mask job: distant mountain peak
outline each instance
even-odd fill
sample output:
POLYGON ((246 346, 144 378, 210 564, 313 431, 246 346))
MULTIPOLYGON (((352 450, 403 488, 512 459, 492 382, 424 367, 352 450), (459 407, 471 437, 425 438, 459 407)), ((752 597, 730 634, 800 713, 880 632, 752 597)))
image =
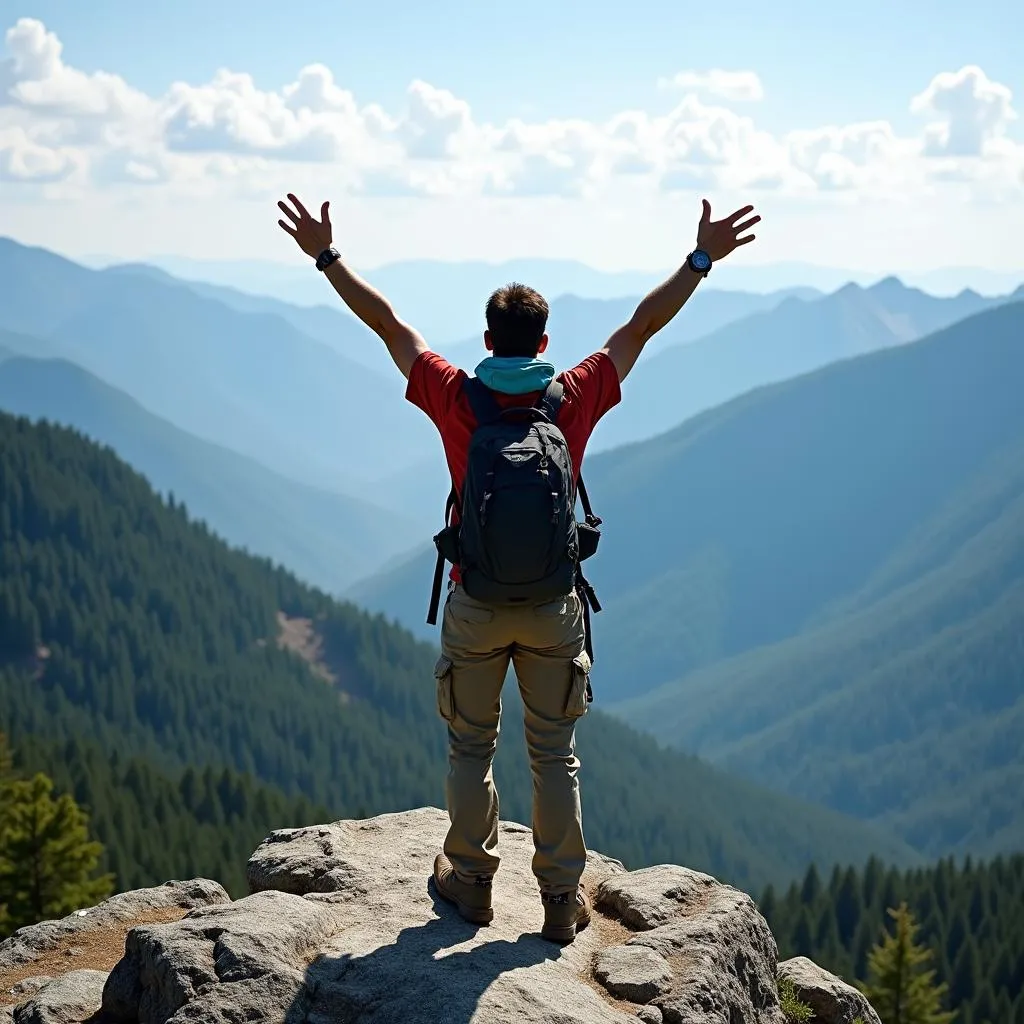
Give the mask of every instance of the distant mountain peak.
POLYGON ((894 275, 888 275, 866 289, 867 292, 875 294, 891 294, 910 290, 898 276, 894 275))

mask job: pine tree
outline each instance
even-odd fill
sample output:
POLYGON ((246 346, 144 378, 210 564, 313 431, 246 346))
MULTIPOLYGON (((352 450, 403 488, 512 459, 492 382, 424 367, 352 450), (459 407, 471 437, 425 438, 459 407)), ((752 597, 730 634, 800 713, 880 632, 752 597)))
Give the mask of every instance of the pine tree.
POLYGON ((924 970, 932 955, 931 951, 915 943, 917 925, 906 903, 901 903, 898 908, 889 912, 895 923, 895 932, 886 934, 869 955, 869 982, 862 989, 885 1024, 950 1024, 956 1016, 941 1009, 947 986, 934 984, 934 970, 924 970))
POLYGON ((6 928, 13 929, 42 920, 63 916, 80 907, 93 905, 110 894, 113 882, 112 876, 93 877, 102 852, 101 844, 88 840, 86 815, 69 794, 53 797, 53 782, 40 772, 31 779, 5 783, 2 816, 0 820, 0 905, 6 905, 8 918, 6 928))
MULTIPOLYGON (((7 830, 6 819, 8 809, 10 805, 10 791, 13 780, 12 756, 5 733, 0 733, 0 870, 3 869, 7 830)), ((7 906, 4 900, 0 895, 0 936, 4 936, 12 930, 7 906)))
MULTIPOLYGON (((5 783, 9 782, 13 776, 13 759, 6 735, 0 731, 0 793, 5 783)), ((5 805, 0 804, 0 809, 5 805)))

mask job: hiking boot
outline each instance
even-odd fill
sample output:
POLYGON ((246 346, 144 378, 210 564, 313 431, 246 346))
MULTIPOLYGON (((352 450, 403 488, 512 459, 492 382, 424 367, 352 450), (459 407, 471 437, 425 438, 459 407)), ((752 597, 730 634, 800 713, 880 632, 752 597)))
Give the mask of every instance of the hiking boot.
POLYGON ((574 899, 570 893, 555 895, 542 894, 545 918, 541 934, 544 939, 558 943, 571 943, 578 932, 591 923, 591 904, 584 888, 581 884, 574 899))
POLYGON ((474 884, 465 883, 456 877, 453 867, 444 854, 438 854, 434 862, 433 877, 438 894, 445 900, 453 904, 464 919, 475 924, 488 925, 493 920, 492 897, 492 886, 489 879, 480 879, 474 884))

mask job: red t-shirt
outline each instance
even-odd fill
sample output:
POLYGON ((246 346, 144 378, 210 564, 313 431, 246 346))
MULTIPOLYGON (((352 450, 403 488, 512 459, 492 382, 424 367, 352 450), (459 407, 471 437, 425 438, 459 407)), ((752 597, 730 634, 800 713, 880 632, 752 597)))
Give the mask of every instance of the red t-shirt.
MULTIPOLYGON (((459 494, 462 490, 471 436, 477 424, 462 387, 468 375, 436 352, 428 351, 418 356, 411 369, 405 397, 426 413, 440 433, 454 487, 459 494)), ((578 478, 589 438, 600 418, 621 400, 620 382, 613 362, 606 354, 598 352, 557 376, 564 388, 564 395, 556 423, 566 439, 575 472, 578 478)), ((512 395, 492 391, 499 405, 505 408, 533 404, 540 398, 540 392, 512 395)), ((456 566, 451 578, 459 580, 456 566)))

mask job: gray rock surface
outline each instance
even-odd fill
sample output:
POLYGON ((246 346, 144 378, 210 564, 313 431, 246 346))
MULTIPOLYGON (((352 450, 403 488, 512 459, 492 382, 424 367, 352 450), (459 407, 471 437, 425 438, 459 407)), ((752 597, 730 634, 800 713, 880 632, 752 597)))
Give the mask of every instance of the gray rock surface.
MULTIPOLYGON (((606 942, 599 919, 569 947, 559 947, 538 937, 544 914, 531 871, 532 833, 522 825, 502 824, 498 851, 503 861, 494 887, 495 920, 490 927, 474 928, 435 895, 428 879, 448 826, 447 814, 432 808, 364 820, 276 832, 255 851, 247 867, 253 894, 228 906, 198 910, 181 922, 137 929, 130 933, 126 957, 111 974, 103 1004, 112 1022, 225 1024, 239 1020, 330 1024, 358 1019, 361 1024, 633 1024, 637 1018, 614 1007, 588 979, 595 954, 606 942)), ((586 879, 591 886, 623 868, 618 862, 593 854, 586 879)))
POLYGON ((639 1008, 637 1012, 637 1018, 645 1024, 663 1024, 664 1020, 663 1014, 660 1008, 654 1005, 647 1005, 639 1008))
POLYGON ((659 995, 663 995, 671 990, 672 971, 669 965, 662 956, 652 950, 639 946, 623 945, 608 947, 598 954, 594 970, 595 977, 615 996, 639 1004, 646 1004, 659 995))
POLYGON ((46 975, 36 975, 23 979, 12 986, 9 990, 9 995, 20 1003, 36 993, 45 985, 53 980, 52 976, 46 975))
POLYGON ((815 1020, 825 1024, 851 1024, 859 1017, 867 1024, 881 1024, 879 1017, 864 995, 859 990, 826 971, 806 957, 797 957, 780 963, 778 967, 778 977, 792 982, 800 999, 815 1011, 815 1020))
MULTIPOLYGON (((0 1009, 0 1024, 211 1024, 514 1024, 785 1024, 777 996, 775 942, 750 897, 698 872, 668 865, 628 873, 619 862, 591 853, 584 881, 595 901, 594 921, 569 947, 547 943, 538 934, 544 915, 531 869, 533 846, 531 829, 507 822, 501 826, 498 852, 503 861, 494 888, 495 922, 488 928, 469 925, 434 893, 430 871, 449 824, 446 812, 431 808, 274 833, 254 852, 247 865, 251 895, 232 903, 218 884, 199 879, 121 895, 84 914, 21 931, 0 950, 24 975, 32 970, 30 952, 71 945, 82 928, 139 919, 146 911, 173 905, 190 911, 176 920, 155 917, 128 930, 124 955, 109 974, 81 970, 18 982, 17 1007, 0 1009)), ((833 1005, 845 1007, 848 987, 808 962, 791 961, 782 968, 813 1006, 815 990, 831 993, 833 1005)), ((103 935, 68 962, 84 963, 103 935)), ((822 1021, 850 1024, 852 1016, 821 1016, 822 1021)), ((861 1002, 857 1009, 870 1024, 878 1018, 861 1002)), ((40 965, 64 961, 52 955, 40 965)))
POLYGON ((94 907, 77 911, 59 920, 41 922, 18 930, 12 936, 0 943, 0 971, 30 963, 42 953, 76 935, 116 923, 135 919, 148 912, 175 907, 187 910, 197 907, 229 902, 229 896, 219 883, 206 879, 195 879, 187 881, 172 881, 160 886, 118 894, 94 907))
POLYGON ((111 1021, 153 1024, 169 1021, 281 1020, 303 988, 305 967, 343 922, 336 908, 287 893, 266 891, 227 905, 204 908, 175 923, 140 926, 128 932, 125 956, 112 971, 103 996, 103 1010, 111 1021))
POLYGON ((708 876, 679 866, 659 866, 608 877, 598 888, 597 905, 638 931, 626 944, 646 947, 660 954, 673 969, 672 991, 654 998, 653 1004, 661 1008, 665 1024, 785 1024, 776 989, 777 945, 751 897, 708 876))
POLYGON ((79 1024, 91 1017, 100 1009, 104 984, 108 975, 104 972, 86 969, 72 971, 49 981, 26 1001, 16 1005, 13 1014, 13 1024, 79 1024))

